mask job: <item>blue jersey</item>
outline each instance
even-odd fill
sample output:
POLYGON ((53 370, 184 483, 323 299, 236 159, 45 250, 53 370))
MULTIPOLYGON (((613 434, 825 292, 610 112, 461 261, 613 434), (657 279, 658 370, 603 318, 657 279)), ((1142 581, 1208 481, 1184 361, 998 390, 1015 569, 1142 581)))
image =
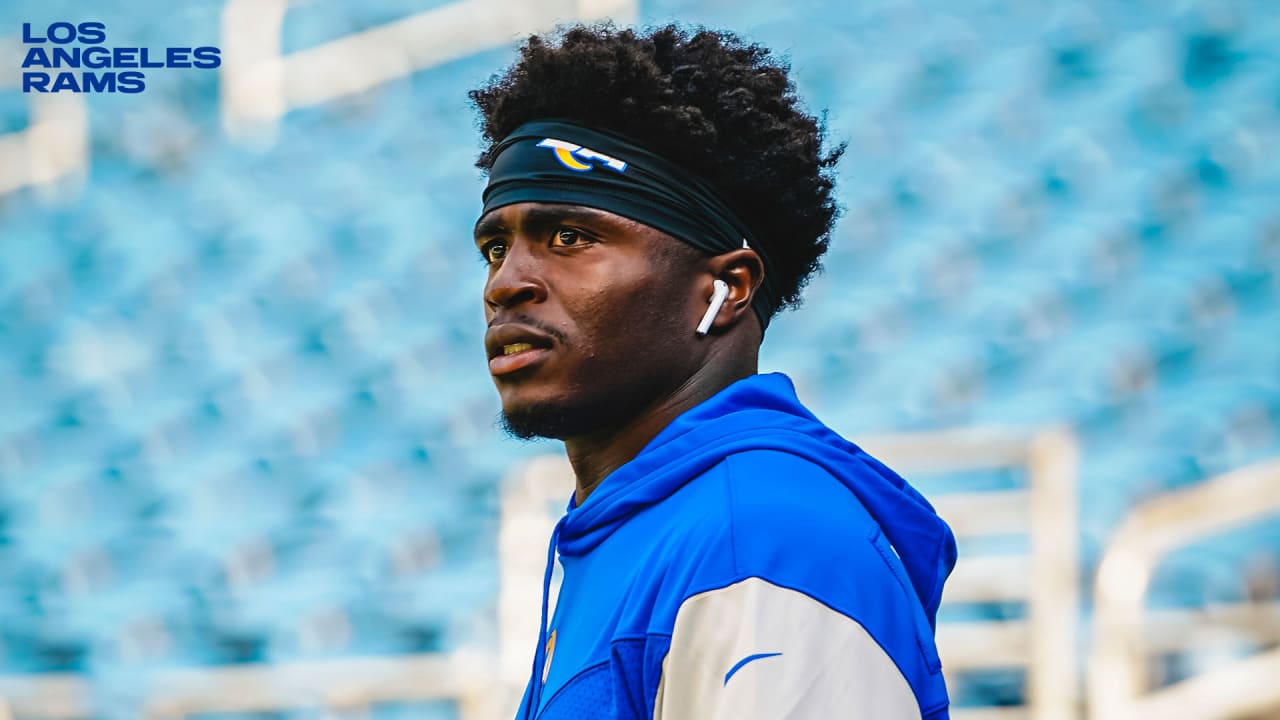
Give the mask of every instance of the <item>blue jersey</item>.
POLYGON ((799 403, 789 377, 770 373, 742 379, 673 420, 637 456, 605 478, 580 508, 572 502, 554 532, 544 591, 544 618, 530 678, 517 718, 555 720, 586 718, 653 718, 674 720, 856 717, 946 719, 948 700, 934 640, 934 623, 944 581, 956 563, 953 534, 928 503, 898 475, 825 426, 799 403), (551 566, 557 555, 565 571, 553 618, 545 618, 551 566))

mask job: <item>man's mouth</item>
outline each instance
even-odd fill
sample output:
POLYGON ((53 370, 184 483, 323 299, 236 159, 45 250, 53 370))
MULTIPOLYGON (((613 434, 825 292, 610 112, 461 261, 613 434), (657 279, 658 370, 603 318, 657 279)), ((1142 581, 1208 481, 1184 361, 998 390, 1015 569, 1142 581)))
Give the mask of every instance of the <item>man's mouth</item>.
POLYGON ((485 344, 491 374, 495 376, 511 373, 530 366, 549 355, 554 344, 552 337, 532 327, 513 323, 504 323, 491 326, 486 333, 485 344))
POLYGON ((499 354, 489 360, 490 375, 497 376, 515 372, 539 362, 550 353, 549 349, 536 347, 529 343, 520 342, 503 345, 499 354))

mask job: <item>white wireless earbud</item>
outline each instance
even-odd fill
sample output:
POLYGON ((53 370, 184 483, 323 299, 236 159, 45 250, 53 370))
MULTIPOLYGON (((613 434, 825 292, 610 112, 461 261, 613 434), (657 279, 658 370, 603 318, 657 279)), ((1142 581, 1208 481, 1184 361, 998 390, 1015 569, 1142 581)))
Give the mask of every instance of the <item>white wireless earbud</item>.
POLYGON ((713 285, 714 287, 713 294, 709 302, 709 306, 696 329, 697 334, 704 336, 707 334, 715 317, 719 312, 728 294, 728 286, 726 282, 720 279, 715 279, 713 285))

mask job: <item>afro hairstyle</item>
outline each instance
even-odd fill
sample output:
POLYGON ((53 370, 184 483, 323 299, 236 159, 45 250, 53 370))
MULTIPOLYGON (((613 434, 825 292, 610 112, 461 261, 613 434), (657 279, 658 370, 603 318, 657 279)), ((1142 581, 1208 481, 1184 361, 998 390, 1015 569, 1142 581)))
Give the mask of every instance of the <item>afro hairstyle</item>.
POLYGON ((801 290, 820 266, 838 209, 833 197, 833 171, 845 145, 823 152, 825 128, 801 107, 786 62, 773 57, 765 46, 745 42, 731 33, 702 29, 688 31, 672 24, 643 33, 600 24, 568 26, 548 35, 532 35, 520 49, 520 58, 508 69, 468 95, 481 114, 480 124, 486 145, 476 165, 487 172, 493 166, 495 145, 522 124, 534 120, 557 118, 622 134, 706 180, 751 229, 758 242, 764 243, 778 277, 773 278, 780 293, 780 309, 799 304, 801 290))

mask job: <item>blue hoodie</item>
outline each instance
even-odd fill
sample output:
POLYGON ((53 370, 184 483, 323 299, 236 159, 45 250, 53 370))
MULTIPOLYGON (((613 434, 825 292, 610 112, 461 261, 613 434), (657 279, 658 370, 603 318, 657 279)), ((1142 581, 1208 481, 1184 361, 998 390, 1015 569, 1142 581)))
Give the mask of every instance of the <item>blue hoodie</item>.
POLYGON ((894 472, 825 426, 799 402, 789 377, 776 373, 743 378, 673 420, 633 459, 607 476, 580 508, 571 503, 552 536, 544 587, 542 623, 531 678, 516 718, 652 718, 672 720, 837 717, 946 719, 948 700, 934 641, 934 624, 944 582, 956 561, 953 534, 925 499, 894 472), (565 573, 552 619, 546 618, 550 580, 557 552, 565 573))

